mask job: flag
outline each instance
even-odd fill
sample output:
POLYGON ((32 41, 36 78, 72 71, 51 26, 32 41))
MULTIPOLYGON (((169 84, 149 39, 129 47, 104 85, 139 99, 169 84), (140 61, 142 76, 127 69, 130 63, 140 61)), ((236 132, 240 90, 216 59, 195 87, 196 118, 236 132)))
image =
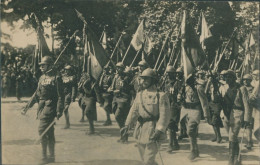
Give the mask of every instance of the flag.
POLYGON ((205 48, 205 40, 213 36, 212 35, 212 34, 209 28, 204 15, 205 14, 201 13, 200 25, 198 31, 198 32, 200 36, 200 42, 202 46, 202 48, 206 49, 205 48))
POLYGON ((184 76, 186 81, 187 77, 195 71, 196 67, 201 66, 206 60, 206 58, 201 46, 199 39, 194 29, 188 21, 187 23, 187 15, 186 11, 184 11, 181 26, 181 35, 182 41, 181 52, 183 65, 184 71, 184 76))
POLYGON ((249 44, 248 45, 250 49, 254 44, 255 46, 255 41, 251 32, 249 40, 249 44))
POLYGON ((148 36, 145 37, 144 50, 146 54, 150 54, 153 47, 153 44, 148 36))
POLYGON ((135 34, 134 35, 132 39, 131 44, 134 48, 137 52, 138 51, 141 49, 145 39, 144 30, 144 21, 142 20, 137 29, 135 34))
POLYGON ((102 46, 105 50, 107 47, 107 41, 106 32, 104 31, 102 39, 102 46))
POLYGON ((87 40, 84 42, 87 42, 87 47, 89 55, 89 67, 88 65, 89 70, 88 71, 92 77, 96 80, 98 80, 103 70, 103 68, 107 63, 109 60, 108 56, 107 56, 106 52, 100 43, 96 36, 93 32, 90 27, 87 26, 86 34, 87 40))
MULTIPOLYGON (((243 75, 246 74, 250 74, 251 69, 252 69, 251 65, 252 61, 251 56, 251 52, 252 46, 256 45, 255 44, 255 41, 253 37, 252 33, 250 33, 246 42, 246 49, 245 54, 246 54, 245 56, 242 73, 243 75)), ((254 65, 254 63, 252 64, 254 65)), ((252 66, 254 67, 256 66, 252 66)))
POLYGON ((87 72, 87 68, 88 64, 87 66, 88 56, 88 40, 85 29, 86 29, 86 24, 84 24, 83 31, 84 46, 84 50, 83 54, 84 52, 83 57, 83 65, 82 72, 87 72))

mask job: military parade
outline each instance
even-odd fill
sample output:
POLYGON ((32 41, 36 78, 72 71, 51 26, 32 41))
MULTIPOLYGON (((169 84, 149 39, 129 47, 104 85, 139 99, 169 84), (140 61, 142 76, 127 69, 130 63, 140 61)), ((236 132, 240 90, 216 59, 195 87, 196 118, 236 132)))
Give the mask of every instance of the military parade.
MULTIPOLYGON (((99 164, 150 165, 183 164, 219 164, 238 165, 259 163, 260 125, 259 55, 258 38, 254 39, 253 22, 247 32, 242 31, 241 27, 235 26, 229 32, 226 41, 216 46, 214 25, 208 26, 206 14, 211 14, 206 8, 199 8, 207 2, 150 2, 145 1, 136 3, 125 1, 123 8, 140 3, 143 8, 151 10, 149 3, 165 5, 165 9, 171 9, 167 5, 178 5, 170 31, 160 32, 166 35, 155 46, 156 38, 152 38, 153 28, 152 19, 141 17, 132 32, 126 28, 113 37, 109 25, 104 26, 103 31, 99 32, 90 17, 74 4, 70 11, 77 22, 77 28, 66 35, 66 39, 58 52, 50 51, 44 37, 44 27, 40 21, 44 19, 35 10, 28 18, 34 21, 38 41, 29 60, 19 55, 15 58, 8 58, 7 48, 3 44, 1 69, 2 87, 2 145, 3 149, 2 158, 2 164, 12 164, 12 158, 5 158, 8 145, 5 133, 11 125, 7 124, 10 113, 15 113, 14 120, 32 123, 32 114, 36 114, 36 119, 38 123, 38 131, 34 126, 31 132, 37 132, 36 142, 42 146, 32 151, 40 155, 35 161, 25 163, 22 159, 20 164, 78 164, 77 160, 84 151, 92 154, 82 156, 91 159, 94 154, 95 147, 85 149, 85 145, 98 145, 101 153, 107 146, 111 146, 110 152, 115 156, 114 161, 104 161, 99 164), (217 157, 213 162, 209 157, 205 158, 205 154, 225 151, 226 156, 219 161, 217 157), (139 158, 132 162, 128 160, 117 163, 116 159, 125 158, 133 159, 131 154, 137 154, 139 158), (72 157, 74 150, 65 150, 73 145, 78 140, 76 158, 72 157), (195 12, 198 12, 198 24, 193 21, 195 12), (15 104, 17 111, 5 112, 15 104), (10 97, 15 97, 13 105, 6 101, 10 97), (244 42, 237 38, 239 34, 245 36, 244 42), (68 57, 71 51, 81 55, 68 57), (128 47, 123 48, 123 42, 130 43, 128 47), (84 133, 79 131, 76 127, 84 128, 84 133), (64 161, 66 158, 60 155, 68 155, 69 161, 64 161), (68 140, 68 143, 58 144, 63 140, 68 140), (211 48, 214 43, 216 48, 211 52, 211 48), (217 151, 219 147, 226 147, 221 151, 217 151), (104 134, 112 134, 104 138, 104 134), (131 35, 127 41, 126 35, 131 35), (252 160, 252 154, 257 156, 252 160), (36 107, 37 111, 32 111, 36 107)), ((119 5, 121 2, 96 2, 92 1, 85 4, 108 4, 119 5)), ((222 2, 229 8, 235 10, 235 4, 228 2, 222 2)), ((98 164, 94 162, 81 162, 81 164, 98 164)), ((1 4, 7 7, 12 1, 1 4)), ((16 157, 16 163, 21 161, 16 157)), ((13 10, 17 10, 14 3, 13 10)), ((259 8, 255 12, 259 14, 259 8)), ((26 128, 20 127, 26 132, 26 128)))

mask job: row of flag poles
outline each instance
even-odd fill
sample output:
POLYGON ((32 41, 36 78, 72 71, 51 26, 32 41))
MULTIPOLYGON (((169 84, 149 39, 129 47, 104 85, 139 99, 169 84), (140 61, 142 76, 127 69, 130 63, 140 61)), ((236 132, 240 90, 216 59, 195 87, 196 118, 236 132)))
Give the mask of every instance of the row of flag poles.
MULTIPOLYGON (((238 41, 235 34, 235 29, 230 39, 226 44, 223 50, 219 50, 211 65, 208 64, 208 57, 204 50, 206 50, 205 41, 213 36, 204 15, 201 11, 199 22, 196 31, 195 30, 188 20, 188 14, 186 10, 184 10, 181 22, 179 27, 181 44, 179 51, 175 50, 178 44, 172 46, 172 50, 170 50, 170 46, 168 46, 168 52, 169 60, 168 65, 173 63, 173 57, 177 58, 174 62, 175 65, 180 53, 181 57, 181 63, 183 66, 185 79, 187 79, 194 70, 206 64, 208 69, 213 68, 216 70, 227 48, 231 43, 232 49, 231 54, 232 60, 230 60, 230 68, 235 69, 240 68, 243 74, 249 73, 249 71, 258 67, 254 61, 259 60, 257 55, 254 56, 254 60, 251 59, 251 53, 255 44, 255 41, 251 32, 246 42, 247 42, 245 49, 238 41), (241 53, 240 48, 244 49, 245 58, 241 66, 237 66, 238 62, 238 53, 241 53), (251 67, 251 63, 254 62, 252 69, 251 67)), ((111 56, 109 57, 106 51, 107 47, 107 35, 105 29, 105 27, 99 40, 96 35, 95 35, 80 12, 76 11, 77 15, 84 23, 83 31, 84 53, 83 67, 81 71, 90 73, 94 79, 98 80, 102 72, 104 66, 111 62, 113 63, 112 58, 118 46, 123 34, 119 37, 118 41, 111 56)), ((142 59, 145 59, 147 55, 149 55, 153 47, 153 44, 148 36, 145 32, 145 27, 144 20, 142 20, 133 36, 131 41, 126 51, 122 57, 122 63, 126 58, 130 47, 133 47, 136 53, 131 66, 138 55, 142 52, 142 59)), ((37 32, 38 43, 36 46, 34 57, 34 73, 37 73, 38 64, 44 54, 50 54, 49 50, 43 35, 43 30, 36 16, 34 16, 38 25, 37 32)), ((159 62, 165 45, 170 44, 169 38, 171 38, 172 30, 166 37, 155 65, 155 69, 159 69, 165 59, 165 54, 160 63, 159 62)))

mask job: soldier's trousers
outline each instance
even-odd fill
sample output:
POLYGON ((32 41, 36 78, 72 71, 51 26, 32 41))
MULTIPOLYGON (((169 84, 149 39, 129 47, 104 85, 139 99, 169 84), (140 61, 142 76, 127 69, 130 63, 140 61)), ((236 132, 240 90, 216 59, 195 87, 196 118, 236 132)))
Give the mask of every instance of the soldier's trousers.
POLYGON ((112 102, 113 98, 111 97, 104 97, 104 109, 107 113, 111 114, 112 112, 112 102))
POLYGON ((113 108, 115 116, 115 118, 120 128, 124 127, 125 126, 125 122, 129 112, 130 108, 130 103, 128 102, 113 102, 113 108))
MULTIPOLYGON (((41 143, 44 144, 54 145, 55 143, 54 127, 54 125, 50 127, 50 128, 41 139, 41 143)), ((52 122, 53 122, 54 118, 43 118, 45 119, 40 119, 40 123, 38 129, 39 135, 41 135, 52 122)))
POLYGON ((260 140, 260 109, 255 108, 253 109, 254 123, 254 133, 255 137, 259 142, 260 140))
POLYGON ((89 120, 93 120, 91 121, 95 120, 95 121, 97 120, 96 107, 96 99, 92 97, 84 97, 83 100, 84 102, 82 106, 82 109, 84 109, 84 112, 88 119, 89 120))
POLYGON ((189 109, 182 107, 181 112, 181 121, 186 115, 186 121, 187 133, 189 137, 191 137, 196 138, 198 133, 198 126, 200 122, 201 114, 200 110, 198 109, 189 109))
POLYGON ((244 112, 242 110, 232 109, 231 114, 230 112, 230 117, 229 121, 225 115, 224 121, 223 123, 226 130, 228 130, 229 137, 229 141, 234 142, 238 142, 238 136, 241 126, 243 119, 244 112))
POLYGON ((141 158, 144 163, 144 165, 157 165, 156 161, 155 160, 156 155, 158 151, 159 144, 154 142, 150 142, 152 143, 144 144, 139 143, 137 144, 138 148, 141 158))

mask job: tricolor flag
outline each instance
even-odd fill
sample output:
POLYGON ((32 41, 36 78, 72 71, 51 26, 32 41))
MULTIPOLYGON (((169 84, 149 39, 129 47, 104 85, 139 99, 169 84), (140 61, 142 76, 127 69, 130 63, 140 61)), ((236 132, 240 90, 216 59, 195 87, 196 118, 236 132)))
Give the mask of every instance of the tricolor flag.
POLYGON ((137 29, 135 34, 134 35, 132 39, 131 44, 137 52, 138 51, 142 48, 142 46, 145 40, 144 27, 144 21, 142 20, 137 29))
POLYGON ((182 37, 181 52, 183 65, 184 71, 184 76, 186 81, 187 77, 195 71, 195 68, 201 65, 205 62, 206 58, 201 46, 199 39, 194 29, 191 25, 187 20, 187 15, 186 11, 184 11, 181 26, 181 39, 182 37))

